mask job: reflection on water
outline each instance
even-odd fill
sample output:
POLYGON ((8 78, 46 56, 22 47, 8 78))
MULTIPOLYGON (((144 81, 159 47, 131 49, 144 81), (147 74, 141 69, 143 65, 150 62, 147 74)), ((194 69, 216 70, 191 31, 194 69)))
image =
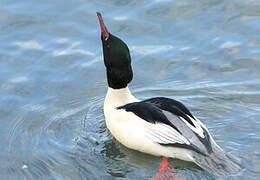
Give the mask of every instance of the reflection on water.
MULTIPOLYGON (((260 38, 259 34, 260 26, 260 1, 208 1, 204 0, 194 1, 179 1, 157 0, 151 1, 118 0, 106 1, 102 0, 94 2, 76 1, 67 2, 55 1, 8 1, 2 0, 0 10, 0 113, 1 117, 0 138, 0 179, 34 179, 83 180, 147 179, 151 179, 155 175, 160 162, 160 158, 133 151, 122 146, 114 139, 106 128, 103 113, 103 101, 107 89, 98 22, 95 11, 101 11, 109 30, 127 42, 131 51, 134 76, 131 88, 136 96, 141 99, 157 96, 165 96, 179 100, 186 104, 196 116, 206 124, 218 143, 227 151, 242 159, 245 168, 240 174, 226 179, 259 179, 260 173, 260 135, 259 131, 260 105, 260 38)), ((222 179, 211 175, 191 163, 173 159, 171 163, 176 169, 179 179, 222 179)))

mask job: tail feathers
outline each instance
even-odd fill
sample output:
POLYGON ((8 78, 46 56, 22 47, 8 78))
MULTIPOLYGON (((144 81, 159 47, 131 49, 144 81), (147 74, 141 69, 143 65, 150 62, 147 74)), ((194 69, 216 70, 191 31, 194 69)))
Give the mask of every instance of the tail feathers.
POLYGON ((238 159, 231 155, 226 153, 220 149, 216 150, 218 151, 214 151, 210 154, 205 156, 201 154, 194 152, 193 155, 194 162, 203 169, 215 175, 230 175, 238 173, 241 169, 241 163, 238 159))

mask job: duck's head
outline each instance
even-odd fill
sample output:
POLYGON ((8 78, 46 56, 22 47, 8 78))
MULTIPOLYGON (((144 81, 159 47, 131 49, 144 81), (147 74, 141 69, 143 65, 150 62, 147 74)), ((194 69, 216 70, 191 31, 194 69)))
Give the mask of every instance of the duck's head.
POLYGON ((97 14, 99 21, 101 29, 101 38, 103 47, 103 51, 104 63, 106 67, 108 86, 114 89, 118 89, 125 88, 130 81, 132 80, 133 76, 133 74, 131 66, 131 59, 128 47, 122 40, 108 32, 108 31, 103 21, 101 14, 97 12, 97 14))

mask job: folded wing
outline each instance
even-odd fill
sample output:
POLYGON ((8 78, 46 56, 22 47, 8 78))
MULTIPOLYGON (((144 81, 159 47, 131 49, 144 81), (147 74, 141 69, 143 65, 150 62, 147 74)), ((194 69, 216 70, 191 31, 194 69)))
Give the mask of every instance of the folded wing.
POLYGON ((148 136, 155 142, 161 145, 166 146, 173 146, 185 148, 189 149, 202 154, 206 154, 212 151, 210 137, 206 129, 199 120, 195 119, 185 106, 179 102, 166 98, 154 98, 143 101, 131 103, 117 108, 120 109, 124 109, 129 112, 133 112, 134 114, 138 116, 142 119, 151 123, 149 127, 148 136))
POLYGON ((214 174, 221 175, 225 175, 237 173, 241 168, 240 162, 232 156, 227 154, 218 146, 210 135, 207 129, 203 123, 193 116, 187 108, 181 103, 172 99, 159 97, 138 102, 127 104, 117 108, 119 109, 123 109, 134 114, 144 120, 150 123, 148 127, 148 131, 147 135, 152 141, 161 145, 166 146, 177 147, 187 149, 192 151, 194 162, 204 169, 214 174))

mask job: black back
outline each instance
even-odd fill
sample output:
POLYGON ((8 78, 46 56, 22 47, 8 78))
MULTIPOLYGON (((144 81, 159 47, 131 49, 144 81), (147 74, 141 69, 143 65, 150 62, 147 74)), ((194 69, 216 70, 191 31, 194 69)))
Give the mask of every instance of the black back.
POLYGON ((143 101, 149 103, 150 103, 155 105, 161 109, 168 111, 174 114, 183 118, 193 126, 195 127, 193 123, 187 115, 188 115, 193 118, 194 118, 188 109, 180 102, 173 99, 162 97, 157 97, 155 98, 148 99, 143 101))
POLYGON ((167 118, 162 112, 160 109, 153 105, 145 102, 143 101, 144 102, 140 102, 130 103, 123 106, 118 107, 117 109, 124 109, 129 112, 132 112, 139 117, 151 123, 153 123, 160 122, 168 125, 172 127, 176 130, 181 134, 181 133, 167 118))

